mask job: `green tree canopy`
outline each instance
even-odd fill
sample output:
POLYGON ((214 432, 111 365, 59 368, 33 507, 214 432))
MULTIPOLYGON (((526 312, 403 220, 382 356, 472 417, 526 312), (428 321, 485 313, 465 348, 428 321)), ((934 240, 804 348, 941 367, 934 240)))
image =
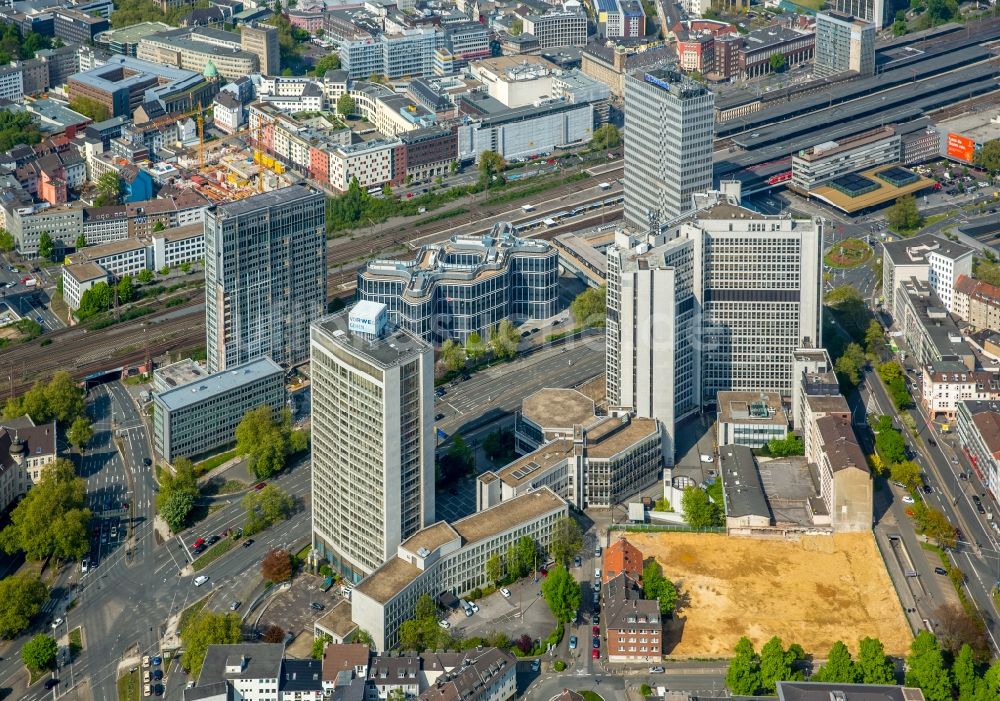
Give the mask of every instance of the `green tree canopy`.
POLYGON ((195 505, 195 496, 187 491, 174 491, 168 493, 162 498, 158 494, 159 513, 173 533, 178 533, 186 527, 188 518, 195 505))
MULTIPOLYGON (((0 228, 0 251, 8 253, 14 250, 16 246, 15 240, 12 234, 8 231, 6 229, 0 228)), ((8 113, 6 112, 0 111, 0 115, 8 113)))
POLYGON ((477 363, 480 358, 486 353, 487 349, 486 345, 478 332, 473 332, 466 338, 465 349, 465 354, 473 363, 477 363))
POLYGON ((180 632, 184 650, 181 663, 193 678, 197 678, 205 659, 208 646, 212 644, 235 644, 242 640, 240 617, 233 613, 223 614, 203 609, 190 620, 180 632))
POLYGON ((795 681, 803 678, 802 672, 795 669, 794 665, 804 658, 805 654, 800 645, 793 645, 785 650, 779 637, 773 636, 763 647, 760 654, 760 673, 761 689, 765 694, 774 695, 777 681, 795 681))
POLYGON ((890 475, 893 480, 902 484, 909 490, 916 490, 923 484, 922 472, 922 468, 915 462, 911 460, 904 460, 900 462, 892 463, 890 467, 890 475))
POLYGON ((772 72, 781 72, 786 67, 787 59, 783 53, 775 53, 770 56, 769 61, 769 66, 772 72))
POLYGON ((337 113, 345 117, 350 117, 356 113, 357 107, 354 99, 346 92, 337 99, 337 113))
POLYGON ((43 634, 38 634, 25 643, 21 651, 21 659, 27 667, 36 671, 49 669, 53 667, 58 653, 58 645, 53 637, 43 634))
POLYGON ((20 144, 26 144, 31 145, 39 143, 41 139, 41 134, 37 125, 29 112, 15 112, 11 110, 0 110, 0 152, 8 151, 13 147, 20 144))
POLYGON ((860 641, 857 665, 860 675, 860 682, 866 684, 895 684, 894 664, 892 660, 886 656, 883 644, 876 638, 866 637, 860 641))
POLYGON ((11 523, 0 532, 0 545, 7 554, 22 551, 29 560, 41 560, 52 556, 62 559, 82 557, 89 550, 88 524, 92 513, 84 506, 85 482, 76 476, 73 463, 63 459, 58 459, 43 471, 40 482, 32 488, 13 510, 10 517, 11 523))
POLYGON ((128 275, 126 275, 119 280, 117 284, 118 301, 122 304, 132 301, 134 294, 134 287, 132 277, 128 275))
POLYGON ((608 123, 601 126, 594 130, 591 145, 594 148, 602 150, 616 148, 621 142, 621 136, 619 130, 615 125, 608 123))
POLYGON ((855 664, 847 647, 843 642, 838 640, 832 647, 828 655, 826 664, 819 668, 813 676, 812 681, 831 683, 858 683, 861 678, 860 671, 855 664))
POLYGON ((603 327, 606 322, 606 285, 595 288, 588 288, 579 294, 571 303, 570 310, 576 324, 582 327, 603 327))
POLYGON ((338 54, 334 53, 330 53, 320 58, 316 63, 314 69, 317 77, 323 77, 327 71, 333 70, 337 70, 341 68, 341 62, 338 54))
POLYGON ((430 618, 436 619, 437 615, 437 606, 431 596, 425 593, 418 597, 415 607, 415 616, 417 619, 430 618))
POLYGON ((244 525, 244 533, 248 535, 262 530, 290 517, 295 508, 295 501, 293 497, 273 484, 268 484, 262 490, 249 492, 242 498, 242 505, 246 514, 244 525))
POLYGON ((876 435, 875 444, 876 450, 879 455, 886 463, 890 464, 900 462, 906 459, 906 448, 905 441, 899 431, 894 430, 881 431, 876 435))
POLYGON ((107 206, 120 204, 123 188, 122 182, 117 172, 109 171, 99 176, 96 186, 100 196, 95 200, 95 206, 107 206))
POLYGON ((7 639, 15 637, 28 628, 31 620, 39 611, 48 598, 48 588, 37 576, 24 574, 14 574, 0 580, 0 637, 7 639))
POLYGON ((528 536, 522 536, 513 544, 509 547, 504 559, 508 575, 517 578, 523 577, 532 571, 536 560, 537 546, 534 540, 528 536))
POLYGON ((643 568, 643 589, 647 598, 659 600, 661 614, 667 616, 672 615, 676 607, 678 594, 675 584, 664 576, 661 566, 655 559, 650 559, 643 568))
POLYGON ((907 672, 905 678, 906 685, 921 688, 927 701, 951 701, 953 697, 951 679, 936 637, 925 630, 920 630, 912 642, 909 656, 906 661, 907 672))
POLYGON ((976 153, 974 159, 974 163, 994 175, 1000 172, 1000 139, 994 139, 984 144, 976 153))
POLYGON ((720 526, 723 518, 721 505, 715 503, 711 501, 706 491, 696 486, 692 486, 685 489, 683 493, 681 506, 686 521, 693 528, 697 529, 720 526))
POLYGON ((241 421, 236 430, 236 449, 238 454, 247 457, 256 476, 261 479, 273 476, 284 468, 286 457, 289 453, 290 416, 284 411, 280 420, 275 420, 274 413, 270 406, 264 405, 248 412, 241 421))
POLYGON ((548 574, 542 582, 541 588, 542 594, 558 623, 565 623, 575 620, 581 601, 582 594, 580 584, 571 577, 567 569, 562 564, 558 564, 548 570, 548 574))
POLYGON ((451 372, 455 372, 465 367, 466 361, 466 352, 463 346, 450 339, 446 339, 442 344, 440 350, 441 361, 447 371, 451 372))
POLYGON ((905 232, 917 230, 923 225, 923 218, 918 209, 916 199, 911 195, 905 195, 898 198, 894 204, 886 211, 886 220, 889 227, 896 232, 905 232))
POLYGON ((487 184, 492 180, 493 176, 499 176, 503 171, 507 164, 503 157, 496 152, 491 150, 486 150, 480 154, 478 165, 480 176, 480 181, 487 184))
POLYGON ((570 516, 564 516, 557 520, 553 527, 552 537, 548 550, 550 555, 556 563, 566 566, 574 555, 581 551, 583 543, 583 532, 576 520, 570 516))
POLYGON ((86 417, 81 415, 75 419, 67 433, 67 439, 78 451, 82 451, 90 442, 93 436, 93 430, 90 422, 86 417))
POLYGON ((70 109, 89 118, 95 122, 100 122, 109 119, 111 115, 107 107, 102 103, 94 99, 83 96, 79 96, 70 100, 69 105, 70 109))
POLYGON ((54 242, 51 236, 48 232, 42 232, 39 239, 38 252, 39 257, 46 259, 51 259, 54 253, 54 242))
POLYGON ((501 557, 497 554, 493 554, 487 561, 485 567, 485 574, 488 582, 495 584, 499 582, 503 576, 503 567, 501 557))
POLYGON ((85 403, 82 391, 67 371, 57 371, 46 384, 38 380, 24 396, 9 399, 4 405, 3 414, 5 418, 10 419, 27 414, 35 424, 46 423, 55 420, 62 426, 68 426, 79 416, 83 415, 85 403))
POLYGON ((782 439, 773 439, 768 442, 768 451, 772 456, 779 457, 798 455, 804 455, 804 443, 801 439, 792 434, 788 434, 786 438, 782 439))
POLYGON ((744 636, 738 642, 735 648, 735 653, 728 666, 726 677, 726 686, 733 695, 754 696, 761 687, 761 659, 756 653, 750 640, 744 636))
POLYGON ((517 348, 520 341, 520 336, 510 320, 504 318, 499 324, 491 330, 488 342, 493 354, 500 359, 511 359, 515 357, 517 353, 517 348))

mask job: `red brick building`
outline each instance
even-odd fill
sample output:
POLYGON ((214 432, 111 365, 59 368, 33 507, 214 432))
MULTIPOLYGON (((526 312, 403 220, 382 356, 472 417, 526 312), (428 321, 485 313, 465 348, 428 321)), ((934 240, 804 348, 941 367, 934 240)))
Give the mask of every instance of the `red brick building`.
POLYGON ((604 607, 608 660, 613 663, 659 663, 662 659, 662 646, 663 628, 658 601, 645 599, 636 581, 625 574, 620 574, 605 585, 604 607))
POLYGON ((643 565, 643 555, 639 549, 628 542, 622 535, 618 540, 609 546, 604 553, 602 577, 603 582, 607 583, 622 573, 626 574, 636 582, 641 582, 643 565))

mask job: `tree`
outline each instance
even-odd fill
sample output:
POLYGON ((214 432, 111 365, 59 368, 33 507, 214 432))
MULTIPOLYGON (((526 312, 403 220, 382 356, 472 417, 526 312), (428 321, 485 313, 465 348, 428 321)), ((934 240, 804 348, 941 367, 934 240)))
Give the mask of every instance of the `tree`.
POLYGON ((26 111, 16 113, 9 110, 0 111, 0 152, 9 150, 14 146, 21 144, 38 144, 41 140, 41 133, 31 114, 26 111))
POLYGON ((721 519, 721 510, 719 505, 712 502, 705 490, 695 486, 684 489, 681 506, 686 521, 692 528, 701 529, 720 525, 721 519))
POLYGON ((905 441, 900 433, 894 429, 887 431, 882 431, 877 434, 875 440, 875 446, 878 453, 885 462, 889 464, 900 462, 906 459, 906 448, 905 441))
POLYGON ((860 679, 860 671, 855 664, 848 649, 844 643, 838 640, 832 647, 827 657, 827 663, 818 669, 811 680, 819 682, 832 683, 858 683, 860 679))
POLYGON ((341 116, 349 117, 355 114, 357 108, 356 107, 355 100, 346 92, 340 96, 337 101, 337 111, 341 116))
POLYGON ((504 561, 506 565, 508 575, 516 579, 524 576, 532 571, 535 562, 537 549, 535 541, 528 536, 522 536, 508 548, 504 561))
POLYGON ((922 474, 922 468, 915 462, 911 460, 904 460, 900 462, 892 463, 890 467, 890 475, 892 480, 900 483, 910 490, 916 490, 921 486, 923 481, 922 474))
POLYGON ((937 509, 928 506, 924 503, 919 502, 913 506, 914 518, 918 532, 936 541, 941 547, 954 548, 957 544, 957 537, 955 529, 944 513, 937 509))
POLYGON ((236 450, 238 454, 248 457, 251 467, 258 478, 263 479, 273 476, 285 467, 285 459, 289 452, 290 417, 286 415, 281 422, 274 421, 274 414, 270 406, 264 405, 246 413, 236 430, 236 450))
POLYGON ((21 651, 21 659, 27 667, 37 671, 49 669, 54 665, 58 651, 57 641, 50 635, 38 634, 25 643, 21 651))
POLYGON ((503 171, 507 164, 503 157, 496 152, 491 150, 486 150, 480 154, 478 166, 480 177, 480 182, 487 186, 494 176, 498 176, 503 171))
POLYGON ((794 645, 785 650, 779 637, 773 636, 763 647, 760 654, 760 687, 766 695, 774 695, 777 681, 791 681, 801 679, 803 674, 794 670, 793 665, 803 657, 804 653, 799 646, 794 645))
POLYGON ((285 638, 285 631, 280 626, 273 624, 269 624, 264 630, 261 636, 261 640, 266 643, 270 643, 274 644, 283 642, 285 638))
POLYGON ((573 556, 580 551, 583 545, 583 532, 576 520, 569 516, 563 516, 553 526, 552 536, 549 548, 549 554, 557 564, 567 565, 573 556))
POLYGON ((519 18, 515 18, 511 23, 509 32, 510 36, 518 36, 523 33, 523 20, 519 18))
POLYGON ((78 416, 74 421, 67 433, 67 437, 70 443, 80 452, 89 444, 93 436, 93 432, 90 421, 84 416, 78 416))
POLYGON ((495 356, 499 359, 511 359, 515 357, 517 353, 517 348, 520 338, 518 333, 509 319, 503 319, 498 326, 491 330, 488 343, 495 356))
POLYGON ((136 278, 138 282, 143 284, 147 284, 152 281, 153 277, 153 273, 148 269, 143 269, 137 273, 136 278))
POLYGON ((68 103, 70 109, 91 119, 95 122, 99 122, 107 120, 111 116, 106 106, 98 101, 91 98, 81 96, 73 99, 68 103))
POLYGON ((474 364, 478 363, 479 359, 485 354, 487 350, 486 346, 478 332, 473 332, 466 338, 465 349, 465 354, 474 364))
POLYGON ((769 61, 769 67, 772 72, 781 72, 786 66, 787 60, 784 54, 780 53, 775 53, 770 56, 769 61))
POLYGON ((773 439, 768 442, 768 451, 772 456, 781 457, 804 454, 804 444, 802 440, 792 434, 788 434, 786 438, 782 439, 773 439))
POLYGON ((184 653, 181 659, 182 664, 192 677, 196 679, 200 672, 209 644, 236 644, 242 640, 240 616, 231 613, 223 614, 203 609, 188 622, 180 632, 184 653))
POLYGON ((570 306, 570 311, 576 324, 581 327, 603 327, 606 322, 606 286, 602 285, 597 288, 589 288, 580 293, 573 301, 570 306))
POLYGON ((923 224, 923 218, 918 210, 915 198, 911 195, 905 195, 898 198, 894 204, 886 211, 886 221, 890 228, 897 232, 906 231, 913 231, 920 228, 923 224))
POLYGON ((245 534, 258 532, 272 525, 288 518, 293 513, 295 506, 295 500, 288 494, 273 484, 269 484, 259 491, 250 491, 243 498, 242 502, 246 515, 244 526, 245 534))
MULTIPOLYGON (((938 638, 942 649, 954 657, 966 646, 975 661, 984 661, 990 659, 990 647, 981 618, 971 616, 958 604, 944 604, 935 610, 935 619, 939 621, 938 629, 938 638)), ((953 576, 953 581, 961 582, 965 578, 956 567, 950 567, 953 576)))
POLYGON ((431 596, 425 593, 418 597, 415 606, 415 618, 419 620, 430 618, 436 620, 437 616, 437 606, 431 596))
POLYGON ((911 649, 906 661, 906 669, 905 682, 907 686, 915 686, 921 688, 927 701, 952 701, 951 682, 936 636, 922 629, 911 643, 911 649))
POLYGON ((726 676, 726 684, 730 692, 735 695, 755 695, 761 686, 761 659, 755 652, 752 644, 748 638, 744 636, 738 642, 735 648, 735 655, 730 661, 726 676))
MULTIPOLYGON (((8 231, 6 229, 0 228, 0 251, 8 253, 14 250, 16 246, 15 240, 12 234, 8 231)), ((0 114, 4 114, 6 112, 0 112, 0 114)))
POLYGON ((861 376, 861 372, 867 365, 867 359, 861 346, 856 343, 850 343, 835 363, 835 370, 842 386, 851 387, 857 386, 860 382, 861 376))
POLYGON ((866 637, 860 641, 858 657, 856 665, 860 673, 860 683, 886 685, 895 683, 894 662, 886 656, 883 645, 878 638, 866 637))
POLYGON ((62 559, 82 557, 89 549, 88 524, 91 514, 90 510, 84 507, 85 482, 76 476, 73 464, 65 459, 58 459, 44 470, 40 482, 32 488, 10 514, 11 523, 0 532, 0 546, 8 553, 23 551, 29 560, 42 560, 51 556, 62 559))
POLYGON ((1000 139, 994 139, 984 144, 975 154, 974 159, 974 163, 994 175, 1000 172, 1000 139))
POLYGON ((926 0, 927 15, 933 24, 940 24, 948 21, 959 15, 959 6, 957 0, 926 0))
POLYGON ((665 616, 673 615, 678 598, 678 593, 674 583, 663 576, 662 568, 656 560, 652 559, 643 567, 643 589, 647 598, 659 600, 661 614, 665 616))
POLYGON ((173 533, 178 533, 186 527, 188 518, 195 505, 195 498, 190 492, 182 491, 169 492, 162 502, 158 496, 159 513, 173 533))
POLYGON ((337 70, 341 68, 341 62, 338 54, 334 53, 331 53, 320 58, 315 65, 315 73, 317 77, 323 77, 327 71, 333 70, 337 70))
POLYGON ((81 233, 75 240, 75 248, 80 249, 84 248, 87 244, 85 235, 81 233))
POLYGON ((371 649, 374 645, 374 641, 371 635, 366 631, 362 629, 356 629, 351 639, 351 642, 366 645, 371 649))
POLYGON ((487 580, 491 583, 495 584, 499 582, 503 576, 502 561, 498 554, 493 554, 487 561, 485 567, 485 573, 487 580))
POLYGON ((134 289, 132 277, 128 275, 126 275, 119 280, 117 284, 118 299, 121 304, 130 302, 133 298, 134 294, 134 289))
POLYGON ((292 555, 286 550, 282 550, 279 548, 271 548, 264 557, 260 564, 260 575, 269 582, 286 582, 292 578, 292 555))
POLYGON ((542 594, 558 623, 566 623, 575 620, 581 601, 582 594, 580 584, 573 579, 566 568, 562 564, 558 564, 548 570, 548 574, 542 582, 541 588, 542 594))
POLYGON ((608 123, 601 126, 594 130, 591 145, 592 148, 602 150, 614 148, 621 143, 621 136, 619 130, 615 125, 608 123))
POLYGON ((48 232, 42 232, 39 239, 38 253, 39 257, 46 259, 51 259, 54 252, 54 243, 52 238, 48 232))
POLYGON ((869 323, 868 327, 865 332, 865 349, 870 354, 875 355, 879 349, 885 346, 886 342, 884 333, 882 327, 877 320, 872 319, 869 323))
POLYGON ((48 598, 48 588, 36 575, 16 574, 0 579, 0 637, 8 639, 15 637, 28 628, 31 620, 39 611, 48 598))
POLYGON ((976 663, 972 649, 968 644, 963 644, 954 659, 952 670, 955 685, 959 691, 958 699, 973 699, 976 693, 977 678, 976 669, 976 663))
POLYGON ((109 171, 100 175, 97 181, 96 186, 100 196, 95 201, 95 206, 106 206, 120 204, 122 193, 122 182, 117 172, 109 171))
POLYGON ((465 367, 466 357, 464 348, 451 339, 447 339, 441 346, 441 356, 442 362, 446 370, 450 372, 456 372, 465 367))
POLYGON ((311 654, 311 658, 318 660, 322 659, 324 650, 326 645, 332 643, 333 641, 332 637, 325 633, 314 638, 311 654))

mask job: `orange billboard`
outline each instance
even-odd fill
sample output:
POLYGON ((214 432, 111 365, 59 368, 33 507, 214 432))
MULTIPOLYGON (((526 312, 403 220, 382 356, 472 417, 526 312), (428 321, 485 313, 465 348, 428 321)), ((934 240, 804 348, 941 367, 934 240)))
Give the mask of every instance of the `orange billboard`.
POLYGON ((952 133, 948 133, 947 138, 947 156, 968 163, 972 163, 975 153, 975 142, 967 137, 952 133))

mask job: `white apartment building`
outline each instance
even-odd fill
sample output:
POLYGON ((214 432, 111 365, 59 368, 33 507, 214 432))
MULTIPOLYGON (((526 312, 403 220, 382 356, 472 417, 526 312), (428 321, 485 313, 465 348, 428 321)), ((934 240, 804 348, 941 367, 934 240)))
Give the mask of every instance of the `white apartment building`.
POLYGON ((166 267, 176 267, 188 262, 198 262, 203 260, 205 256, 205 248, 204 225, 200 223, 195 223, 164 230, 152 236, 152 265, 154 270, 160 270, 166 267))
POLYGON ((1000 287, 962 275, 955 282, 953 302, 953 313, 977 330, 985 330, 1000 331, 1000 287))
POLYGON ((382 651, 398 645, 400 624, 413 617, 416 600, 424 593, 436 597, 445 590, 459 596, 486 584, 485 564, 493 554, 501 555, 521 537, 531 538, 543 549, 550 545, 554 524, 568 513, 568 504, 545 486, 452 523, 441 521, 420 530, 398 545, 396 552, 380 567, 357 586, 352 593, 352 620, 371 635, 377 650, 382 651))
POLYGON ((0 99, 7 100, 12 102, 19 103, 23 100, 24 95, 23 88, 23 71, 19 68, 11 65, 0 67, 0 99))
POLYGON ((936 361, 922 368, 923 380, 921 390, 921 402, 931 417, 954 420, 960 403, 964 401, 993 401, 1000 400, 1000 377, 997 373, 983 370, 969 370, 963 363, 956 361, 936 361))
POLYGON ((362 189, 383 185, 394 181, 394 170, 393 166, 396 149, 402 149, 402 143, 397 139, 386 139, 359 143, 354 145, 337 147, 329 153, 329 181, 331 186, 343 192, 347 191, 353 178, 357 178, 362 189))
POLYGON ((70 309, 74 311, 79 309, 84 292, 101 282, 108 283, 108 273, 101 266, 91 263, 82 263, 73 265, 64 266, 62 270, 63 290, 63 297, 70 309))
POLYGON ((312 518, 313 548, 350 582, 358 582, 393 557, 400 543, 431 523, 434 514, 433 347, 408 332, 389 326, 385 305, 362 301, 346 312, 324 318, 312 324, 310 350, 312 387, 312 518))
POLYGON ((985 484, 992 495, 1000 494, 1000 403, 993 401, 972 401, 966 400, 959 403, 957 414, 957 433, 962 447, 976 474, 985 484))
POLYGON ((150 269, 149 253, 147 249, 147 241, 135 238, 130 238, 97 246, 89 246, 71 255, 70 259, 72 263, 83 263, 88 262, 101 266, 113 279, 120 279, 126 276, 135 277, 141 270, 150 269))
POLYGON ((103 207, 85 207, 83 211, 83 234, 88 246, 105 244, 124 239, 128 237, 128 222, 125 205, 114 205, 103 207))
POLYGON ((239 130, 246 122, 246 109, 236 94, 227 90, 221 90, 213 102, 213 123, 216 128, 227 134, 232 134, 239 130))
POLYGON ((903 282, 911 279, 926 282, 950 313, 955 313, 955 302, 954 287, 960 276, 972 277, 973 248, 929 233, 912 238, 901 238, 883 243, 883 294, 886 308, 895 322, 902 315, 903 294, 901 287, 903 282))
POLYGON ((197 695, 198 700, 208 698, 215 701, 215 696, 206 697, 205 690, 216 689, 221 693, 217 698, 244 701, 279 701, 284 645, 280 643, 242 643, 238 644, 213 644, 208 647, 195 689, 203 689, 197 695))
POLYGON ((39 243, 42 233, 47 233, 58 245, 60 241, 65 246, 72 246, 83 230, 83 208, 69 204, 53 206, 44 203, 25 208, 14 205, 4 206, 7 230, 13 235, 18 253, 25 256, 34 256, 38 254, 39 243))

